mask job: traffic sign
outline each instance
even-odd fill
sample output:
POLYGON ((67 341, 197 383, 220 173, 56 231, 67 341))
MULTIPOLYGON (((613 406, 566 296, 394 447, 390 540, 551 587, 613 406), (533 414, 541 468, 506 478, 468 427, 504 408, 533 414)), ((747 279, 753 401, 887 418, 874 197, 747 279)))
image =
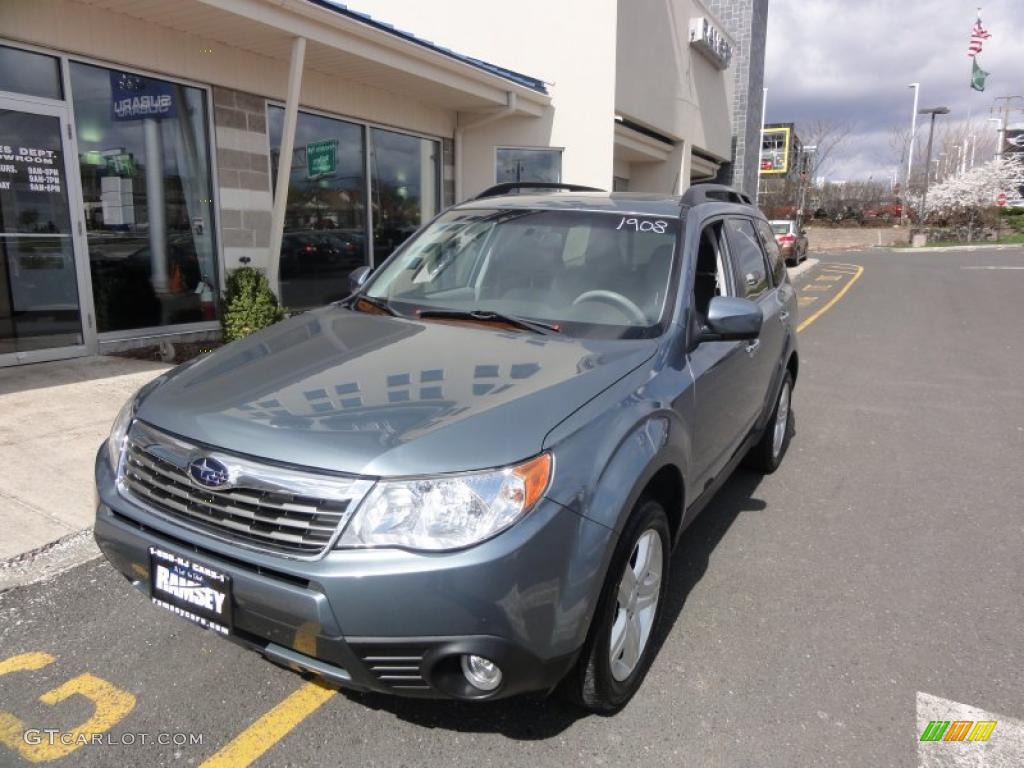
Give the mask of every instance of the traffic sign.
POLYGON ((998 207, 1004 207, 1006 204, 1008 199, 1006 194, 1004 192, 1000 192, 996 198, 996 203, 998 207))

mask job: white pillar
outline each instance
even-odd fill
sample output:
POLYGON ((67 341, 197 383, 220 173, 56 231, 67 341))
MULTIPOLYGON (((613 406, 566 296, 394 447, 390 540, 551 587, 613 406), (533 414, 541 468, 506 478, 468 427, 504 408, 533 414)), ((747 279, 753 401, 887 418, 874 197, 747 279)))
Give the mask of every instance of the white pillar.
POLYGON ((756 188, 753 197, 755 205, 759 205, 761 174, 761 154, 763 149, 768 89, 764 87, 763 94, 761 120, 761 125, 758 144, 755 159, 757 166, 756 188))
POLYGON ((270 235, 270 248, 267 272, 268 279, 273 290, 279 294, 278 275, 288 189, 293 155, 298 104, 300 98, 306 39, 298 37, 293 40, 292 47, 286 103, 283 123, 270 235))
POLYGON ((168 288, 167 245, 166 217, 164 189, 163 147, 159 120, 148 116, 143 121, 147 204, 152 288, 158 294, 166 293, 168 288))

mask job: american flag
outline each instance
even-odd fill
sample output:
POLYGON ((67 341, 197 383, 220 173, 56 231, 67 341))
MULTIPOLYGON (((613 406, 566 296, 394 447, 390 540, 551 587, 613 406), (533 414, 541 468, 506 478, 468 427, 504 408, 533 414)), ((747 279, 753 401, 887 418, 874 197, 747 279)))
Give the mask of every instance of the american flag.
POLYGON ((983 41, 992 36, 983 26, 979 15, 972 29, 968 52, 968 57, 976 57, 982 50, 983 41))

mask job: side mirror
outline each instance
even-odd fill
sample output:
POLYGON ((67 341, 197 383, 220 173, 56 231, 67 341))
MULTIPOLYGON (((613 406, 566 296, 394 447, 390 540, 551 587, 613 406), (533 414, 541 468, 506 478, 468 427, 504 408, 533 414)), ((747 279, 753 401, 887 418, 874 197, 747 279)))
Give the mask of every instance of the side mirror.
POLYGON ((372 271, 372 267, 364 265, 357 268, 349 273, 348 280, 349 290, 353 293, 359 290, 366 282, 372 271))
POLYGON ((705 323, 698 338, 698 342, 717 341, 748 340, 756 339, 760 334, 763 322, 763 315, 758 305, 748 299, 718 296, 711 299, 705 323))

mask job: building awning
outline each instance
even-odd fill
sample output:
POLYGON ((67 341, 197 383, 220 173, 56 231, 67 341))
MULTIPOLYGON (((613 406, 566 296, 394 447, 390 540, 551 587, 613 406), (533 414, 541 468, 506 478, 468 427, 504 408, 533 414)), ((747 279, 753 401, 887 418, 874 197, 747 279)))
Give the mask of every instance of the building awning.
POLYGON ((508 105, 514 93, 518 114, 540 116, 551 101, 541 80, 448 50, 341 5, 316 0, 177 0, 172 3, 152 0, 76 0, 83 4, 102 8, 160 26, 283 62, 287 70, 292 41, 298 36, 307 39, 304 68, 456 111, 483 112, 508 105))
POLYGON ((614 149, 616 158, 628 162, 659 162, 667 160, 673 148, 673 144, 659 139, 624 124, 617 119, 614 129, 614 149))

